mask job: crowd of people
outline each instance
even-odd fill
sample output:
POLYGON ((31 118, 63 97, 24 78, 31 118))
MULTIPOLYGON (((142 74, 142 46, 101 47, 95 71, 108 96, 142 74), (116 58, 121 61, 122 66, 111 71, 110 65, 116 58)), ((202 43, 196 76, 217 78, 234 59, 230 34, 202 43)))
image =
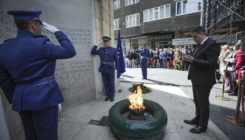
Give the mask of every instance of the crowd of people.
MULTIPOLYGON (((178 48, 166 48, 160 49, 156 48, 155 50, 151 49, 149 49, 150 53, 150 58, 148 62, 148 68, 158 68, 175 69, 180 70, 187 71, 189 66, 189 63, 183 60, 181 56, 184 54, 189 55, 192 53, 193 49, 189 47, 184 48, 180 47, 178 48)), ((140 67, 140 58, 138 53, 133 49, 125 52, 124 51, 125 65, 125 66, 129 68, 136 67, 140 67)))
POLYGON ((221 46, 221 50, 218 62, 219 64, 219 68, 216 72, 216 78, 219 83, 225 82, 225 92, 230 94, 227 95, 233 96, 237 96, 238 92, 238 85, 237 87, 238 82, 241 78, 242 68, 244 65, 245 60, 245 56, 242 52, 240 48, 241 43, 239 42, 235 44, 234 44, 232 48, 230 50, 228 45, 221 46))

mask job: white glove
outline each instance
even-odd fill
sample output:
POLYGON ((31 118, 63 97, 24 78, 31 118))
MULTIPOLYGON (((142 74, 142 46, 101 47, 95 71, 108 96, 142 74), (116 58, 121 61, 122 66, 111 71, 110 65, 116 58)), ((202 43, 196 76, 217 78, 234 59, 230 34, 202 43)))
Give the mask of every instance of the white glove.
POLYGON ((59 113, 62 109, 62 105, 60 104, 58 104, 58 111, 59 113))
POLYGON ((96 46, 100 45, 103 41, 101 41, 97 43, 96 46))
POLYGON ((54 34, 57 30, 58 31, 60 30, 54 26, 49 24, 45 22, 42 22, 44 28, 50 32, 54 34))

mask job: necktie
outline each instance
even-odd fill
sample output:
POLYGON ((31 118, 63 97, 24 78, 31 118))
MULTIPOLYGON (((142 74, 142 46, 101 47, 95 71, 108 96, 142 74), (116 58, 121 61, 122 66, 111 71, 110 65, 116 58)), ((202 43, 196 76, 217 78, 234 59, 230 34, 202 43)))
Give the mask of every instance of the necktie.
POLYGON ((201 47, 201 44, 198 44, 196 47, 195 52, 194 50, 193 56, 195 56, 198 51, 201 47))

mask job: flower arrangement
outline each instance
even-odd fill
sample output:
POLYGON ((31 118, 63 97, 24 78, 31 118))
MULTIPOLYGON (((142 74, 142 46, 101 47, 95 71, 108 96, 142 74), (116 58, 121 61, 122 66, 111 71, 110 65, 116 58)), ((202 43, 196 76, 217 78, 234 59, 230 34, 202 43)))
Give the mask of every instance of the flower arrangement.
POLYGON ((129 88, 129 91, 135 93, 136 92, 137 94, 137 87, 140 86, 140 90, 141 89, 143 94, 151 92, 151 89, 150 88, 145 86, 143 82, 141 83, 135 83, 132 85, 133 86, 129 88))

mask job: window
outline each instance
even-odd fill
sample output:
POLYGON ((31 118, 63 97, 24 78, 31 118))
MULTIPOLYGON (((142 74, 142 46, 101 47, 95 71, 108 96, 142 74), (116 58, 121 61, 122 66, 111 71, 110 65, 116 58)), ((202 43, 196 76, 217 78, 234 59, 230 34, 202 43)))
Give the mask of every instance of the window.
POLYGON ((164 6, 161 6, 160 9, 160 19, 164 18, 164 14, 165 14, 164 10, 164 6))
POLYGON ((139 26, 140 24, 140 14, 138 13, 136 14, 135 14, 127 16, 126 16, 125 20, 126 18, 126 28, 134 27, 135 26, 139 26))
POLYGON ((153 14, 154 20, 157 20, 158 18, 158 9, 160 8, 156 7, 158 8, 154 8, 154 13, 153 14))
POLYGON ((116 19, 114 19, 114 30, 118 30, 120 27, 120 18, 116 19))
POLYGON ((143 13, 143 15, 144 17, 143 16, 144 22, 148 21, 148 10, 144 10, 143 13))
POLYGON ((183 14, 187 13, 186 12, 186 2, 183 2, 183 14))
POLYGON ((171 17, 171 5, 169 4, 165 6, 165 10, 166 8, 165 13, 165 17, 171 17))
POLYGON ((150 22, 152 19, 153 21, 153 9, 150 9, 149 12, 149 16, 148 14, 150 22))
POLYGON ((182 2, 176 2, 176 8, 177 12, 176 10, 176 15, 180 15, 181 13, 181 6, 182 2))
POLYGON ((176 15, 179 15, 186 14, 186 2, 182 1, 178 1, 180 2, 176 2, 176 15))
POLYGON ((120 7, 120 0, 115 0, 114 3, 114 10, 117 9, 121 8, 120 7))
POLYGON ((145 22, 157 20, 171 17, 171 5, 169 4, 168 4, 161 6, 152 8, 150 9, 144 10, 143 15, 144 13, 143 18, 144 18, 143 21, 145 22))
POLYGON ((131 5, 139 2, 141 0, 125 0, 125 6, 131 5))

